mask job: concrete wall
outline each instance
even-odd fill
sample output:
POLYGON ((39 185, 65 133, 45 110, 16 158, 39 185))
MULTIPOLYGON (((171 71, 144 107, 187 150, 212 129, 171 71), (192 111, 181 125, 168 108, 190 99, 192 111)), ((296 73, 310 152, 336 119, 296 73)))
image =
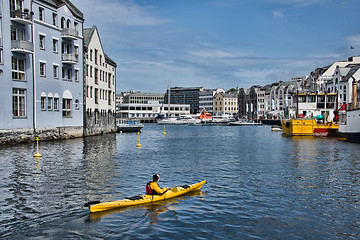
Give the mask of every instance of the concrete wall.
POLYGON ((86 115, 85 121, 84 136, 98 135, 106 133, 116 132, 116 121, 115 114, 109 114, 111 113, 104 114, 100 114, 100 112, 91 112, 93 113, 87 112, 86 115))

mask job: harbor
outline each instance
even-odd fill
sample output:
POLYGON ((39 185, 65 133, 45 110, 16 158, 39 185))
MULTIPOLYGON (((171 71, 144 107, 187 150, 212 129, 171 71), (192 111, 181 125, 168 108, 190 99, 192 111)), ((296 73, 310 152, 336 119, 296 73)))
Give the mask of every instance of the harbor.
POLYGON ((141 147, 137 147, 138 134, 109 134, 76 139, 39 142, 40 158, 34 158, 36 143, 19 144, 10 146, 0 146, 3 154, 1 161, 1 198, 3 203, 0 208, 0 239, 7 239, 72 239, 76 238, 85 239, 167 239, 183 239, 185 232, 188 239, 222 239, 354 239, 359 238, 360 226, 358 222, 360 211, 358 207, 359 195, 360 150, 356 144, 336 138, 321 138, 310 136, 288 137, 280 132, 271 130, 269 125, 239 127, 227 126, 166 125, 166 136, 162 125, 145 123, 140 135, 141 147), (117 209, 109 212, 91 213, 84 203, 97 200, 103 202, 118 200, 145 192, 145 186, 155 172, 161 176, 159 183, 162 187, 172 187, 195 183, 206 179, 207 183, 198 192, 156 203, 117 209))

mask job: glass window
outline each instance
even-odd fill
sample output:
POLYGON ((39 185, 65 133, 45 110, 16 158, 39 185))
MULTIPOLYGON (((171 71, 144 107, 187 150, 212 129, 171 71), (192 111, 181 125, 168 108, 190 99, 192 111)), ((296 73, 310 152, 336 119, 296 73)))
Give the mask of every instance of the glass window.
POLYGON ((19 28, 11 27, 11 40, 24 40, 24 36, 25 34, 24 30, 19 28))
POLYGON ((39 20, 41 21, 45 21, 44 8, 39 7, 39 20))
POLYGON ((57 39, 53 39, 53 51, 54 53, 58 53, 58 40, 57 39))
POLYGON ((56 26, 57 26, 57 14, 55 13, 52 14, 53 20, 53 25, 56 26))
POLYGON ((45 103, 46 97, 42 96, 41 99, 41 110, 46 110, 45 107, 45 103))
POLYGON ((53 65, 53 77, 57 79, 59 78, 58 73, 59 66, 55 65, 53 65))
POLYGON ((59 102, 59 98, 54 98, 54 108, 53 106, 54 111, 58 111, 60 109, 58 108, 59 102))
POLYGON ((25 117, 26 117, 26 91, 27 90, 23 89, 14 88, 13 91, 12 97, 13 115, 14 118, 25 117))
POLYGON ((48 100, 47 103, 47 108, 50 112, 52 110, 53 104, 53 98, 52 97, 48 97, 47 100, 48 100))
POLYGON ((43 62, 40 62, 40 76, 45 77, 46 75, 46 70, 45 72, 46 66, 47 65, 43 62))
POLYGON ((39 45, 40 49, 45 50, 45 36, 43 35, 39 35, 39 45))
POLYGON ((75 110, 79 110, 80 109, 79 106, 79 101, 77 98, 75 101, 75 110))
POLYGON ((71 116, 71 99, 63 99, 62 116, 66 118, 70 118, 71 116))
POLYGON ((75 72, 75 82, 79 82, 79 70, 76 69, 75 72))
POLYGON ((12 80, 26 81, 25 80, 25 61, 24 59, 20 59, 13 57, 12 58, 12 80))

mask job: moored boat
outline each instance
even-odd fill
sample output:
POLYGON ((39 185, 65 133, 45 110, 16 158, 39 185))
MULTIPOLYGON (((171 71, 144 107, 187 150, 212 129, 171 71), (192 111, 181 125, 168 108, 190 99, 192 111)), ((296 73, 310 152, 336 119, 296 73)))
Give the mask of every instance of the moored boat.
POLYGON ((344 114, 340 117, 339 132, 341 135, 345 137, 348 141, 360 143, 360 109, 356 109, 358 110, 349 110, 344 114))
POLYGON ((117 119, 116 123, 117 126, 117 130, 115 130, 119 133, 126 132, 139 132, 144 126, 145 125, 141 124, 136 120, 129 120, 117 119))
POLYGON ((132 206, 143 204, 151 203, 164 200, 183 195, 192 191, 198 190, 206 183, 206 179, 202 181, 191 185, 187 185, 178 187, 174 187, 170 189, 161 195, 153 195, 147 194, 135 196, 130 198, 126 198, 121 200, 103 203, 95 202, 86 203, 84 206, 89 206, 90 212, 96 212, 109 210, 117 208, 132 206))
POLYGON ((339 125, 331 122, 323 123, 319 123, 314 119, 288 119, 282 121, 282 129, 284 134, 291 136, 316 136, 321 137, 336 136, 339 125))
POLYGON ((234 126, 245 126, 258 125, 262 125, 262 123, 258 122, 260 123, 254 122, 248 122, 240 121, 236 121, 234 122, 229 122, 229 125, 234 126))

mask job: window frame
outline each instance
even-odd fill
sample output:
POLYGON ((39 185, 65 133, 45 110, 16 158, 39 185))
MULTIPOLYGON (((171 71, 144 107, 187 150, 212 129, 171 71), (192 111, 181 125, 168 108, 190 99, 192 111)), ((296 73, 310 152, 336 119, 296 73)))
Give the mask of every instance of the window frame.
POLYGON ((26 118, 26 89, 18 88, 13 88, 12 91, 12 114, 13 118, 26 118), (16 104, 16 108, 15 106, 16 104))

